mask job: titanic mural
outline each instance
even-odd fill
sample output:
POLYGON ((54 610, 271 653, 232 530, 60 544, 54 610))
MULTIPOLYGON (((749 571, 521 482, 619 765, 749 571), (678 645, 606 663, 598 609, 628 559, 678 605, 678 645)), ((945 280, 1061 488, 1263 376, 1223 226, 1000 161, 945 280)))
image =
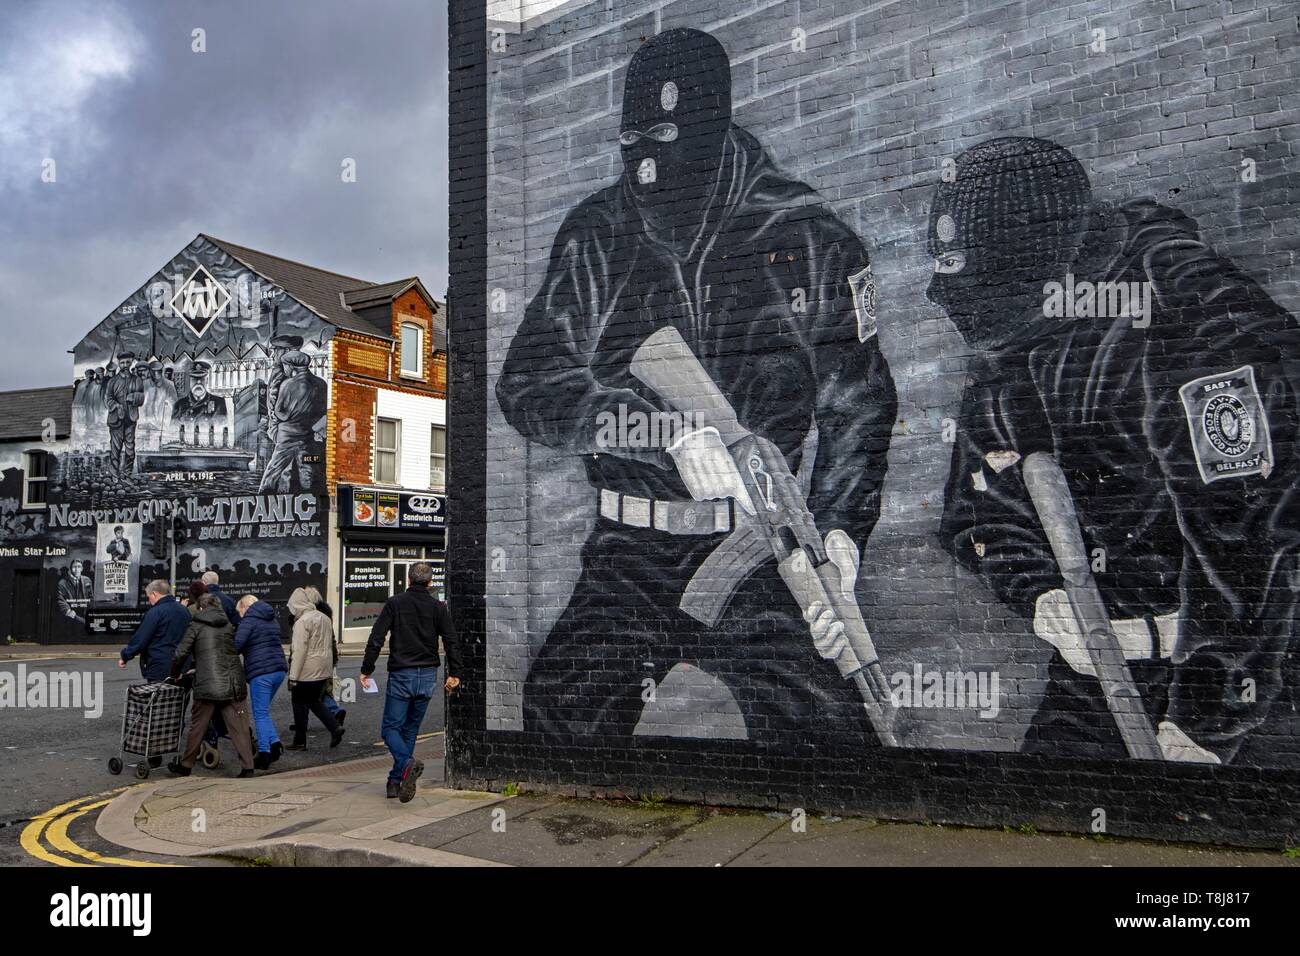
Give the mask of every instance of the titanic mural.
MULTIPOLYGON (((210 567, 219 570, 226 590, 282 598, 302 583, 323 586, 328 502, 323 462, 332 327, 207 239, 199 237, 75 346, 70 450, 55 457, 45 536, 68 552, 56 572, 70 591, 82 591, 79 574, 95 574, 89 611, 58 615, 54 625, 71 638, 96 611, 138 607, 143 586, 153 577, 169 577, 169 561, 147 534, 155 517, 179 517, 189 533, 178 554, 177 580, 184 583, 210 567), (127 541, 132 542, 130 557, 105 552, 127 541), (114 576, 112 591, 105 591, 105 573, 114 576)), ((131 618, 106 615, 100 622, 125 629, 131 618)))

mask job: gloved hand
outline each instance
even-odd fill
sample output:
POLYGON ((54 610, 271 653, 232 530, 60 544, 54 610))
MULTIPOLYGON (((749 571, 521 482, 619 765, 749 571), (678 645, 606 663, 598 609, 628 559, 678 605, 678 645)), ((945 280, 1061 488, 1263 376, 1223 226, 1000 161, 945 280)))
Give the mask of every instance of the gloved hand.
POLYGON ((1165 720, 1158 725, 1157 742, 1166 760, 1172 761, 1220 764, 1221 760, 1216 754, 1199 746, 1171 721, 1165 720))
MULTIPOLYGON (((824 659, 833 660, 839 656, 847 642, 844 625, 832 609, 819 600, 813 600, 802 610, 816 649, 824 659)), ((824 545, 828 558, 839 572, 839 585, 842 596, 852 600, 860 565, 859 550, 847 533, 837 528, 825 534, 824 545)), ((793 568, 800 573, 815 574, 805 554, 801 551, 796 553, 793 568)))
POLYGON ((1056 648, 1071 669, 1082 675, 1095 678, 1097 674, 1084 640, 1084 636, 1076 620, 1067 593, 1061 589, 1055 589, 1041 594, 1036 602, 1033 628, 1036 635, 1056 648))
POLYGON ((716 427, 707 427, 682 434, 666 450, 672 457, 682 479, 693 498, 698 501, 731 497, 751 516, 756 514, 755 506, 744 485, 732 454, 722 440, 716 427))

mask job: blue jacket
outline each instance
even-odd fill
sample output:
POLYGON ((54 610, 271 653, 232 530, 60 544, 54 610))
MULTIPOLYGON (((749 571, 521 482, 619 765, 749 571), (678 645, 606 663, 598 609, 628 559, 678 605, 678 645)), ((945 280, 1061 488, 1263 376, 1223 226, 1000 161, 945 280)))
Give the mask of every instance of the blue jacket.
POLYGON ((220 601, 222 608, 231 624, 236 630, 240 626, 241 620, 236 609, 236 602, 216 585, 207 585, 207 593, 215 595, 220 601))
POLYGON ((250 681, 259 676, 289 670, 283 650, 281 630, 274 607, 265 601, 258 601, 248 607, 236 631, 235 640, 236 651, 244 656, 245 677, 250 681))
POLYGON ((189 611, 172 596, 168 595, 163 597, 148 610, 127 646, 121 652, 121 660, 128 661, 139 655, 142 675, 147 680, 153 682, 163 681, 170 676, 173 653, 192 621, 189 611))

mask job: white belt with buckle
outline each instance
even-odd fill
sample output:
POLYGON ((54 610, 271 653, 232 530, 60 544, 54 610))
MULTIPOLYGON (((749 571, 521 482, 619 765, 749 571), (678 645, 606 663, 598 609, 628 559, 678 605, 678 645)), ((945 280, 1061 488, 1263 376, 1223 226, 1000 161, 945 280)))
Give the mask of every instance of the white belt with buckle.
POLYGON ((707 535, 730 532, 732 526, 730 500, 708 501, 665 501, 623 494, 607 489, 601 489, 599 495, 599 514, 606 519, 633 527, 646 528, 677 535, 707 535))

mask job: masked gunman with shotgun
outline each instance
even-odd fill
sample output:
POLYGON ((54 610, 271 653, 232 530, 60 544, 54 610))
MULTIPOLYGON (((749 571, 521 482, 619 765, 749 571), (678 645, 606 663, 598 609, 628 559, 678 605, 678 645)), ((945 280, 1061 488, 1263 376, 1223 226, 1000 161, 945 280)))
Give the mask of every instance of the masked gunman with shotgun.
POLYGON ((743 717, 748 738, 788 749, 806 743, 892 743, 892 711, 882 672, 854 594, 861 550, 878 518, 881 480, 897 402, 887 366, 875 340, 875 290, 863 245, 806 184, 784 178, 752 135, 731 122, 730 65, 719 42, 698 30, 671 30, 646 41, 627 68, 620 141, 624 173, 571 211, 556 237, 543 286, 530 304, 507 356, 496 394, 508 422, 533 441, 583 457, 598 515, 573 594, 532 665, 524 690, 525 728, 559 734, 629 736, 665 674, 680 662, 698 667, 727 685, 743 717), (612 430, 611 423, 664 423, 661 428, 612 430))
MULTIPOLYGON (((1032 622, 1035 633, 1056 648, 1044 701, 1026 736, 1025 750, 1044 754, 1218 763, 1241 759, 1245 747, 1278 738, 1266 722, 1293 708, 1283 674, 1295 622, 1300 519, 1295 441, 1299 416, 1295 373, 1296 323, 1258 284, 1209 248, 1188 216, 1145 199, 1114 206, 1093 201, 1087 174, 1069 151, 1042 139, 1008 138, 978 144, 956 160, 956 178, 937 187, 928 228, 934 274, 929 293, 977 352, 970 368, 946 495, 943 536, 957 558, 1032 622), (1077 296, 1063 312, 1052 299, 1066 289, 1077 296)), ((1274 762, 1257 751, 1249 761, 1274 762)))

